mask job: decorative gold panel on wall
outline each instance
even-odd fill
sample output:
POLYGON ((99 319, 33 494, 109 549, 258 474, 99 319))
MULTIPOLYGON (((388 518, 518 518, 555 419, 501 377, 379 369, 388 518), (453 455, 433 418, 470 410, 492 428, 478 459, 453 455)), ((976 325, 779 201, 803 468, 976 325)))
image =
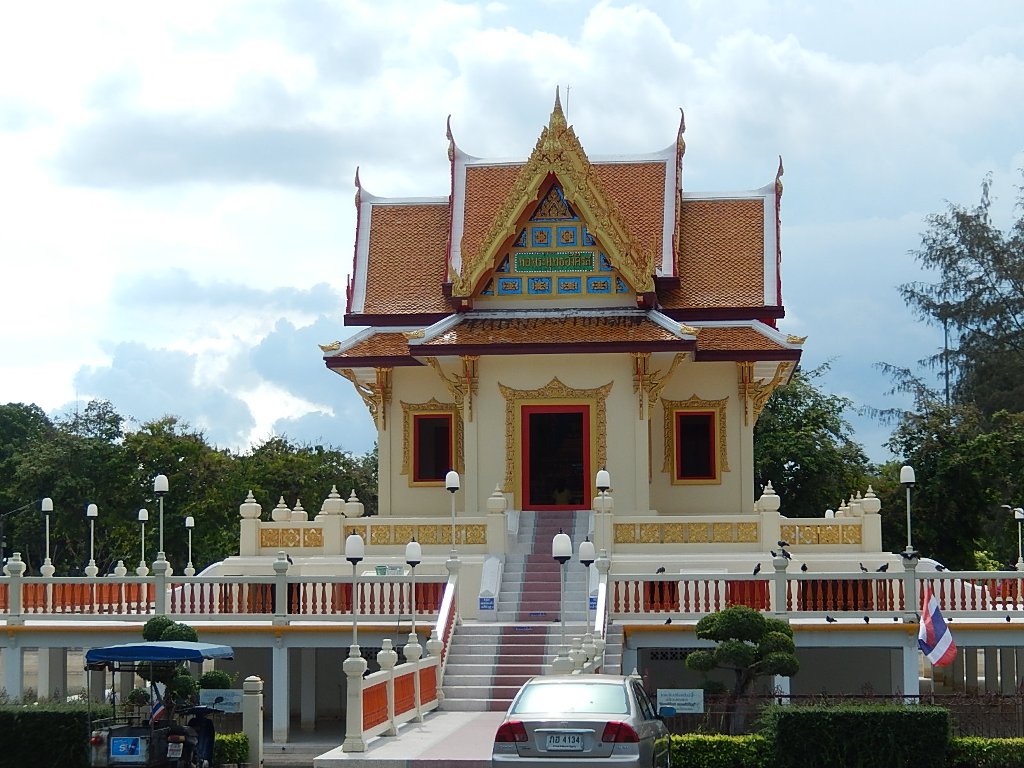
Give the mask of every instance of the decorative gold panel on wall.
POLYGON ((521 476, 522 438, 522 421, 520 414, 523 405, 545 405, 565 403, 590 406, 590 424, 591 444, 588 449, 595 460, 595 465, 598 469, 607 467, 607 397, 614 382, 590 389, 577 389, 568 387, 555 377, 546 385, 538 389, 528 390, 513 389, 499 383, 499 389, 506 403, 505 431, 506 449, 506 468, 503 492, 514 493, 518 504, 520 493, 516 478, 521 476))
POLYGON ((467 545, 481 544, 480 545, 486 544, 486 525, 482 524, 468 524, 470 525, 460 526, 462 530, 463 543, 467 545))
POLYGON ((862 543, 862 528, 860 523, 836 523, 810 525, 788 524, 780 526, 780 534, 782 539, 793 544, 808 545, 858 545, 862 543))
POLYGON ((370 530, 370 535, 371 539, 369 543, 372 545, 388 545, 392 543, 392 528, 389 526, 383 526, 373 525, 370 530))
POLYGON ((624 524, 618 523, 614 525, 614 531, 615 543, 627 544, 637 542, 637 533, 635 524, 624 524))
POLYGON ((281 547, 281 530, 277 528, 260 528, 260 548, 266 548, 281 547))
POLYGON ((416 535, 416 526, 405 524, 394 525, 394 541, 397 543, 409 543, 416 535))
POLYGON ((736 523, 736 538, 737 542, 746 543, 755 543, 759 541, 759 525, 755 522, 749 523, 736 523))
POLYGON ((320 527, 315 527, 311 528, 305 528, 301 529, 302 537, 302 547, 323 548, 323 529, 320 527))
POLYGON ((642 543, 646 544, 755 543, 759 542, 759 522, 718 522, 714 523, 698 522, 664 522, 650 523, 641 523, 615 523, 614 528, 614 540, 616 544, 627 544, 642 543))

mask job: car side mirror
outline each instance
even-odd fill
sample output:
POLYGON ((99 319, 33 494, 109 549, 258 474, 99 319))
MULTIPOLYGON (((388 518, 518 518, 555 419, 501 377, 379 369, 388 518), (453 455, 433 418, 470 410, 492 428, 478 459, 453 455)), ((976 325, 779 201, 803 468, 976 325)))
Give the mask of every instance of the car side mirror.
POLYGON ((672 717, 676 715, 677 711, 675 707, 669 706, 661 706, 658 711, 658 717, 661 718, 672 717))

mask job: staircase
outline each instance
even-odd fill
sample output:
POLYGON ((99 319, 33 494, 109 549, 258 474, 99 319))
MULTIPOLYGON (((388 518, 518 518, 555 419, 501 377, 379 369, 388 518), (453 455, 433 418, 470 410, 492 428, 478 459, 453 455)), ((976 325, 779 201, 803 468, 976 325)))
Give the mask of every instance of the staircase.
MULTIPOLYGON (((551 540, 560 530, 570 535, 576 548, 587 534, 590 520, 587 512, 560 511, 539 513, 521 512, 518 537, 507 556, 498 598, 497 624, 471 623, 458 624, 453 634, 445 673, 443 709, 469 711, 505 711, 523 683, 532 676, 542 674, 557 650, 561 636, 559 564, 551 558, 551 540)), ((586 569, 574 560, 565 565, 565 618, 567 639, 581 634, 586 616, 586 569)))

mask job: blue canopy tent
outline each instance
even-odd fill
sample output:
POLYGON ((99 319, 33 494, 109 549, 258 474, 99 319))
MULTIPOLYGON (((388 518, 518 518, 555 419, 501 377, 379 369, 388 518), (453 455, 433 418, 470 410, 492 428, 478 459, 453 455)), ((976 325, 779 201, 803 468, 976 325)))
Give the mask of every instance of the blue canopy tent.
POLYGON ((200 662, 209 659, 233 659, 233 648, 226 645, 186 641, 150 641, 109 646, 91 649, 86 652, 85 661, 86 669, 101 669, 108 668, 113 664, 126 664, 200 662))

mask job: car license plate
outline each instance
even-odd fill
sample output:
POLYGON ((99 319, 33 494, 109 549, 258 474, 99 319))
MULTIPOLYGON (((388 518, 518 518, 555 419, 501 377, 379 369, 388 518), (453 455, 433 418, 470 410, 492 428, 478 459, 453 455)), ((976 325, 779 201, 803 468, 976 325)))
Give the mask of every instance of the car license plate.
POLYGON ((176 759, 181 757, 183 752, 183 744, 179 742, 180 743, 169 743, 167 746, 167 757, 170 758, 176 759))
POLYGON ((547 735, 546 749, 550 751, 583 751, 583 736, 579 733, 553 733, 547 735))

